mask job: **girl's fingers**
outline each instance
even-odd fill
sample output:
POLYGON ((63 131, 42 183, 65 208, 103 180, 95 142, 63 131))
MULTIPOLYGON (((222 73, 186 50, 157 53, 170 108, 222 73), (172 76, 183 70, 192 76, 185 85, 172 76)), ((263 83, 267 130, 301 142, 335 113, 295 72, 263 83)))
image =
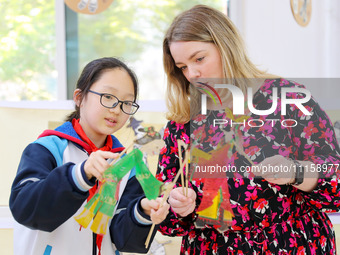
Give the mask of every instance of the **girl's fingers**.
POLYGON ((162 207, 157 210, 151 209, 151 213, 150 215, 151 219, 155 224, 159 224, 165 219, 168 214, 170 206, 168 204, 164 204, 162 207))
POLYGON ((149 206, 151 210, 157 210, 159 207, 159 203, 157 201, 153 200, 148 200, 148 206, 149 206))
POLYGON ((92 153, 91 155, 94 154, 99 156, 105 159, 116 159, 119 155, 119 153, 115 153, 107 151, 103 151, 99 150, 97 151, 92 153))
POLYGON ((85 164, 84 169, 86 174, 89 179, 94 176, 95 177, 99 180, 102 181, 102 176, 105 171, 110 167, 110 165, 107 161, 108 158, 114 159, 118 157, 120 153, 114 153, 106 151, 102 151, 98 150, 100 151, 93 152, 87 160, 85 164))
POLYGON ((109 165, 106 160, 102 158, 100 158, 96 159, 93 163, 93 167, 98 171, 102 173, 109 167, 109 165))
POLYGON ((166 213, 166 215, 167 215, 170 208, 170 205, 166 203, 155 212, 159 215, 163 215, 162 214, 166 213))

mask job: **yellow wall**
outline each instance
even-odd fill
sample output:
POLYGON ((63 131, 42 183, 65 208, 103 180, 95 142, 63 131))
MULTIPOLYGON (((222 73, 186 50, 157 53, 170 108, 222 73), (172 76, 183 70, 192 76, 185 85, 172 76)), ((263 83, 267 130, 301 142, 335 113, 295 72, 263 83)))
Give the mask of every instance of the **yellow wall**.
POLYGON ((15 176, 18 164, 23 150, 30 142, 34 141, 43 130, 48 128, 48 121, 62 121, 64 117, 69 111, 63 110, 46 110, 28 109, 6 108, 0 108, 1 123, 0 130, 0 140, 1 142, 0 151, 2 166, 0 169, 0 174, 5 178, 0 178, 0 205, 8 205, 8 200, 12 181, 15 176))

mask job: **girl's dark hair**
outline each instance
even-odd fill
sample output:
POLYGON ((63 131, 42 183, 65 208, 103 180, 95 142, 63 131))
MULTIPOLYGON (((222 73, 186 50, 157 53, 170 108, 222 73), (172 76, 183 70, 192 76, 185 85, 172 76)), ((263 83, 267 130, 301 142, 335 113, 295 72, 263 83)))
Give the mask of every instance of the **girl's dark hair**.
MULTIPOLYGON (((101 76, 105 71, 116 68, 123 69, 128 73, 133 83, 134 89, 134 101, 136 101, 138 93, 138 81, 136 76, 134 72, 125 64, 121 61, 116 58, 110 57, 106 57, 104 58, 97 59, 88 63, 84 68, 77 82, 77 89, 80 89, 81 97, 81 101, 85 97, 93 84, 100 79, 101 76)), ((80 109, 76 104, 75 111, 66 117, 66 121, 72 121, 73 118, 80 119, 80 109)))

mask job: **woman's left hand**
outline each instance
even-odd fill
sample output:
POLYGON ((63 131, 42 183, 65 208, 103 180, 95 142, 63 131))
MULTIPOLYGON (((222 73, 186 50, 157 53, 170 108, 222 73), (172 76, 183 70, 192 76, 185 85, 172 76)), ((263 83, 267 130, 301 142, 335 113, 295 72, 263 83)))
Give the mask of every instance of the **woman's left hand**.
POLYGON ((187 196, 184 194, 183 187, 178 187, 171 190, 170 195, 168 201, 173 211, 181 217, 184 217, 188 215, 194 211, 196 204, 196 197, 197 197, 196 193, 193 189, 189 188, 188 187, 188 192, 187 196))
POLYGON ((259 166, 259 168, 256 173, 260 170, 260 176, 262 177, 269 182, 272 183, 280 185, 290 184, 294 181, 295 177, 295 166, 294 162, 280 155, 276 155, 265 159, 254 168, 257 169, 255 168, 259 166))

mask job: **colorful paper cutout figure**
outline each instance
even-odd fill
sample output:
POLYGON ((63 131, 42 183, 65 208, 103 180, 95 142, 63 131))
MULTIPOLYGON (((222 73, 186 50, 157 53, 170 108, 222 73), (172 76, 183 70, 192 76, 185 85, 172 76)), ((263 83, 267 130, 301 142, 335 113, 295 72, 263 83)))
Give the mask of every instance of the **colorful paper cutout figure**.
POLYGON ((94 233, 101 234, 106 234, 106 230, 108 225, 109 220, 113 217, 115 208, 118 198, 119 183, 124 176, 134 167, 136 168, 136 178, 140 183, 147 198, 151 200, 155 199, 159 196, 161 187, 163 183, 157 180, 150 172, 143 161, 143 153, 138 149, 134 149, 130 153, 123 157, 117 162, 106 170, 103 176, 104 180, 101 184, 97 192, 84 207, 84 209, 82 213, 75 217, 76 221, 86 229, 93 219, 91 229, 94 233))
MULTIPOLYGON (((234 214, 231 208, 227 174, 222 171, 217 171, 213 174, 213 178, 204 178, 205 176, 201 173, 199 176, 196 171, 193 178, 201 178, 200 181, 204 183, 202 191, 203 195, 200 206, 197 210, 198 218, 195 224, 199 227, 204 227, 205 223, 213 226, 221 231, 225 231, 231 225, 234 214)), ((228 167, 228 162, 233 155, 233 151, 237 151, 241 156, 242 154, 251 165, 254 164, 245 153, 243 147, 244 142, 242 133, 239 126, 237 126, 228 132, 224 132, 224 136, 218 141, 219 145, 217 150, 213 150, 208 153, 200 149, 200 145, 193 144, 192 153, 191 157, 194 166, 198 166, 202 169, 207 169, 212 166, 228 167)), ((248 116, 240 116, 237 121, 249 118, 248 116)), ((207 175, 211 173, 203 173, 207 175)), ((206 130, 201 131, 206 133, 206 130)), ((201 133, 200 136, 205 135, 201 133)))
MULTIPOLYGON (((220 229, 230 225, 232 220, 233 214, 230 202, 230 197, 226 173, 222 172, 214 172, 214 178, 204 178, 200 180, 204 182, 203 191, 203 197, 197 212, 199 216, 196 222, 197 226, 208 224, 214 225, 216 228, 220 229)), ((228 154, 233 145, 229 144, 225 144, 211 153, 206 153, 196 148, 193 149, 192 156, 199 166, 203 168, 207 168, 214 165, 227 166, 228 154)))

